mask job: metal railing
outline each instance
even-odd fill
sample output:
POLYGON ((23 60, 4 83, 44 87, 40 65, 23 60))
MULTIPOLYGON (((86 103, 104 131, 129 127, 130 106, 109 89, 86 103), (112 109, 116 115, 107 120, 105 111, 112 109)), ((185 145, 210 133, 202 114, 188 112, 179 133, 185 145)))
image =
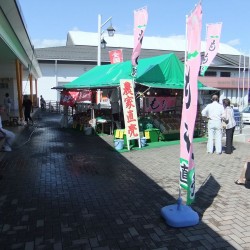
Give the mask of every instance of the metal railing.
MULTIPOLYGON (((239 113, 235 113, 234 117, 236 122, 235 130, 234 134, 242 134, 242 128, 244 127, 244 123, 243 123, 241 114, 239 113)), ((202 124, 202 128, 204 132, 205 137, 206 136, 208 135, 207 120, 203 120, 201 124, 202 124)), ((226 136, 225 129, 223 131, 223 137, 225 137, 226 136)))
MULTIPOLYGON (((56 113, 60 113, 60 114, 64 112, 64 108, 63 108, 64 106, 60 104, 60 102, 59 101, 47 100, 46 99, 46 103, 45 106, 44 111, 49 112, 56 113)), ((74 109, 70 107, 69 107, 68 111, 68 115, 73 115, 75 111, 74 110, 76 109, 74 109)))

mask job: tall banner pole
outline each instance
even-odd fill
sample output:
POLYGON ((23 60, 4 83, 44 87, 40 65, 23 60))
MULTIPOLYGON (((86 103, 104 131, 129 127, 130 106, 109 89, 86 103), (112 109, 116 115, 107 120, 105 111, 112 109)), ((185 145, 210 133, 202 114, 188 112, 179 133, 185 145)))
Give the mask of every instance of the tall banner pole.
POLYGON ((198 93, 198 78, 201 61, 200 53, 201 41, 202 17, 202 11, 201 2, 199 2, 192 13, 186 19, 186 40, 187 44, 184 68, 185 66, 182 112, 180 134, 180 166, 179 187, 179 197, 176 205, 167 206, 162 208, 161 213, 169 225, 175 227, 186 227, 195 225, 199 223, 199 217, 197 212, 193 211, 189 205, 191 205, 195 198, 195 171, 194 164, 193 141, 193 136, 197 111, 198 93), (181 191, 180 191, 182 187, 187 193, 186 205, 182 204, 181 191))
POLYGON ((212 62, 216 55, 219 49, 220 38, 221 36, 222 23, 216 23, 212 24, 207 24, 206 27, 206 48, 203 60, 201 64, 201 66, 200 75, 204 77, 205 73, 209 66, 212 62))
POLYGON ((144 7, 134 11, 134 47, 132 53, 131 59, 132 67, 132 72, 131 74, 133 78, 136 78, 137 74, 137 70, 138 62, 141 51, 142 44, 144 36, 145 31, 147 26, 148 18, 148 16, 147 7, 144 7))
POLYGON ((247 100, 247 104, 248 106, 250 102, 249 87, 249 78, 250 74, 249 76, 250 72, 249 73, 250 69, 250 54, 249 52, 248 61, 248 76, 247 91, 248 98, 247 100))
POLYGON ((131 58, 132 68, 132 76, 135 77, 136 77, 137 71, 138 61, 140 54, 143 40, 145 31, 147 26, 148 18, 148 16, 147 7, 144 7, 134 11, 134 46, 131 58))
POLYGON ((241 55, 240 53, 239 60, 239 64, 238 79, 238 91, 237 98, 238 96, 237 101, 237 105, 239 109, 240 97, 240 80, 241 70, 240 72, 241 64, 241 55))
POLYGON ((244 108, 245 101, 244 103, 245 95, 245 90, 244 92, 245 86, 245 56, 243 53, 243 59, 244 57, 243 63, 244 61, 243 68, 243 77, 242 92, 242 108, 244 108))
MULTIPOLYGON (((131 58, 132 68, 132 73, 131 71, 132 79, 132 83, 134 88, 135 86, 135 80, 137 76, 137 71, 138 61, 141 51, 142 44, 144 36, 145 31, 147 26, 148 18, 148 16, 147 7, 144 7, 134 11, 134 46, 131 58)), ((139 148, 141 148, 141 142, 140 137, 138 140, 139 148)))
MULTIPOLYGON (((187 26, 188 15, 186 15, 186 26, 185 30, 186 34, 185 32, 186 35, 185 44, 184 65, 184 80, 183 78, 184 85, 185 87, 186 81, 186 69, 187 55, 188 49, 187 34, 188 33, 187 26)), ((179 199, 183 200, 182 199, 181 194, 182 187, 181 189, 181 174, 180 172, 179 185, 179 199)), ((184 95, 184 90, 183 93, 184 95)), ((183 110, 182 111, 183 113, 183 110)))
POLYGON ((180 134, 180 186, 187 191, 187 205, 191 205, 195 198, 195 168, 194 164, 193 143, 193 138, 196 116, 197 112, 198 90, 198 78, 201 61, 200 55, 201 39, 202 15, 201 4, 198 4, 196 8, 192 14, 187 18, 187 56, 185 64, 185 77, 183 95, 182 117, 181 121, 180 134))

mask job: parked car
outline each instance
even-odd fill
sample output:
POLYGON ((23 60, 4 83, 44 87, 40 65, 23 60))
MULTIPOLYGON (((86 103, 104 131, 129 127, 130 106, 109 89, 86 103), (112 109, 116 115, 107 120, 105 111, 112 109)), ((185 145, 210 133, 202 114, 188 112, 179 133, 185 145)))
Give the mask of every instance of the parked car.
POLYGON ((244 123, 250 123, 250 106, 248 106, 241 111, 242 121, 244 123))

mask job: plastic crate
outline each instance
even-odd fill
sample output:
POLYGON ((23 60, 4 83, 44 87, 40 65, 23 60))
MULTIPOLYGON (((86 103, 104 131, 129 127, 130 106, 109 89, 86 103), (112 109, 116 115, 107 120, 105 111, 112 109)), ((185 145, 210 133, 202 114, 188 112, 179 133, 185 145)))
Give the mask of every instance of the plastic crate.
POLYGON ((123 139, 123 138, 125 134, 125 129, 118 129, 114 131, 114 137, 118 139, 123 139))
POLYGON ((157 142, 159 141, 160 131, 161 130, 153 128, 151 129, 146 129, 144 132, 144 134, 146 138, 149 142, 157 142))

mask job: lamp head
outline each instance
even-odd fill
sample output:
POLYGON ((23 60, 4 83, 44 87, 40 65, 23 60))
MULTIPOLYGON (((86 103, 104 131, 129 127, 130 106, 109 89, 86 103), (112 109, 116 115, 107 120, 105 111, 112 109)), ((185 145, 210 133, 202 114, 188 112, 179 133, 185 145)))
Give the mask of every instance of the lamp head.
POLYGON ((101 48, 105 49, 106 47, 107 42, 103 39, 105 38, 102 38, 101 41, 101 48))
POLYGON ((109 36, 112 37, 114 36, 115 30, 112 26, 111 24, 107 29, 108 33, 109 36))

